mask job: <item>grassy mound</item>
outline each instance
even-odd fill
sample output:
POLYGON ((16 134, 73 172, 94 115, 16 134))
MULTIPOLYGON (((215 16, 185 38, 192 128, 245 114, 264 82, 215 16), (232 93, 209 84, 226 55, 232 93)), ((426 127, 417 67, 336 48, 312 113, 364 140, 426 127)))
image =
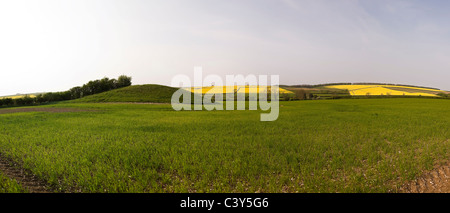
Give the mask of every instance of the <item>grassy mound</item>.
POLYGON ((96 102, 141 102, 164 103, 170 103, 172 95, 179 88, 175 88, 161 85, 147 84, 149 85, 138 85, 130 86, 101 93, 84 97, 82 98, 70 101, 78 103, 81 102, 87 102, 91 103, 96 102))

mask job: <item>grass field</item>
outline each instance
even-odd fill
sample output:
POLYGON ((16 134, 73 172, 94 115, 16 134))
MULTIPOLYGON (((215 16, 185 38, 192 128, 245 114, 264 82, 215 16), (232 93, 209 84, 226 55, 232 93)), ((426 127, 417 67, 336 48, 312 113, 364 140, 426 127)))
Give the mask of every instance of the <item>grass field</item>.
POLYGON ((58 113, 47 111, 0 114, 0 152, 49 184, 55 191, 78 192, 380 192, 397 191, 402 184, 449 158, 450 138, 450 101, 442 99, 393 98, 389 99, 352 99, 280 102, 280 116, 276 122, 259 122, 260 111, 173 111, 169 104, 151 105, 140 104, 62 103, 40 107, 66 107, 88 110, 58 113))

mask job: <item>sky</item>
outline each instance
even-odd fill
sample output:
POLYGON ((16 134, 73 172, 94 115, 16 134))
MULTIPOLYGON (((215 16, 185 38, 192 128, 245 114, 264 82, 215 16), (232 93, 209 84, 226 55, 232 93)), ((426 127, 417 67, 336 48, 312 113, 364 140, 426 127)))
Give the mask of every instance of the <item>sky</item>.
POLYGON ((144 1, 129 0, 0 0, 0 95, 10 95, 18 93, 49 92, 64 91, 102 77, 115 78, 123 74, 133 77, 133 84, 157 84, 170 85, 173 77, 182 73, 193 78, 194 67, 199 66, 203 67, 203 75, 213 74, 221 76, 225 79, 225 75, 279 75, 280 84, 288 85, 353 82, 395 83, 434 87, 450 91, 450 12, 450 1, 444 0, 151 0, 144 1))

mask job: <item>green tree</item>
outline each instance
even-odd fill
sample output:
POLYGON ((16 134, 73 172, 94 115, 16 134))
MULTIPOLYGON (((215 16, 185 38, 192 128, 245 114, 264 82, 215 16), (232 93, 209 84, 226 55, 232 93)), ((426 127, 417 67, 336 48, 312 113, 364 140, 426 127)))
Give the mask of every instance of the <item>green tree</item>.
POLYGON ((132 78, 125 75, 121 75, 121 77, 120 75, 117 81, 117 88, 119 88, 129 86, 133 83, 131 83, 132 78))
POLYGON ((3 104, 6 106, 10 106, 14 104, 14 102, 12 98, 4 98, 3 100, 3 104))
POLYGON ((76 99, 81 98, 81 96, 82 88, 79 86, 75 87, 74 87, 69 90, 71 99, 76 99))

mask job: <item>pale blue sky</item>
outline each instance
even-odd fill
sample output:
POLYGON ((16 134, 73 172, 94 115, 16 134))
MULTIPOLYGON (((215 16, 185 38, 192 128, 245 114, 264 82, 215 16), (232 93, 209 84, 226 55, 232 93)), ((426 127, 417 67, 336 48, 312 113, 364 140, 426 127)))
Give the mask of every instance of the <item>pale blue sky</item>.
POLYGON ((63 91, 91 80, 106 77, 115 78, 121 74, 132 75, 134 84, 155 83, 169 85, 173 76, 180 74, 193 75, 194 66, 202 66, 204 74, 216 74, 223 76, 230 74, 279 74, 281 84, 314 84, 334 82, 381 82, 420 85, 450 90, 450 23, 450 1, 426 0, 218 0, 160 0, 136 1, 62 0, 46 1, 0 0, 0 95, 47 91, 63 91))

